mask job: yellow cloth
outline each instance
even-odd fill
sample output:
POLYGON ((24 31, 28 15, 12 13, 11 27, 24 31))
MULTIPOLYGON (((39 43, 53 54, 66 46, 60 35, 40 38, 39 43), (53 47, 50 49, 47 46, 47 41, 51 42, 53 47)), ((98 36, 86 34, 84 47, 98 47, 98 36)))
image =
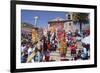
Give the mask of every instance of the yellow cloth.
POLYGON ((66 54, 67 50, 67 42, 65 41, 61 41, 60 44, 61 45, 60 52, 64 54, 66 54))
POLYGON ((32 29, 32 41, 33 43, 38 41, 39 40, 39 36, 38 32, 34 29, 32 29))

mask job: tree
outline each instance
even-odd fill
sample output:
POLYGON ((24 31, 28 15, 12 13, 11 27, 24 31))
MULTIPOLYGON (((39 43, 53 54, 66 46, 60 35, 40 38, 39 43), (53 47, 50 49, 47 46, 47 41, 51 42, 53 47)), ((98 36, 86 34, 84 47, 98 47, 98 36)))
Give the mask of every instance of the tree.
POLYGON ((74 22, 77 23, 77 21, 80 25, 80 33, 82 30, 82 24, 85 23, 83 24, 88 23, 89 23, 89 17, 88 19, 89 15, 88 13, 73 13, 73 17, 72 17, 74 22))

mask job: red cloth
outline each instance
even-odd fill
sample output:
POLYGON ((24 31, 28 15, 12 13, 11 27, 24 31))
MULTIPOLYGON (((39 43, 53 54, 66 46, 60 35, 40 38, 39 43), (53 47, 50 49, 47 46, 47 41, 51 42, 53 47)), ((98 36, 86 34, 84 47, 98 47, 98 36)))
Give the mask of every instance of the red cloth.
POLYGON ((70 46, 71 49, 76 50, 77 47, 74 45, 70 46))
POLYGON ((51 47, 51 45, 50 44, 47 45, 48 47, 49 50, 51 47))

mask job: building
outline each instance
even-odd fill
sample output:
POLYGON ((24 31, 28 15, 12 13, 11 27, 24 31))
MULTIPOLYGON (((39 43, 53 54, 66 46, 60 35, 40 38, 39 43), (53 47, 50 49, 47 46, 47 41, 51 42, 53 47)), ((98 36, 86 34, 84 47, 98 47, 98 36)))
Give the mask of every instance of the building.
POLYGON ((75 31, 75 26, 74 28, 72 17, 72 13, 67 13, 66 15, 66 19, 61 19, 63 18, 57 17, 57 18, 50 21, 48 23, 49 27, 48 25, 50 31, 53 32, 55 32, 65 30, 67 33, 69 30, 73 32, 75 31))
MULTIPOLYGON (((51 32, 55 32, 61 30, 61 31, 64 30, 67 32, 69 31, 74 32, 76 31, 76 29, 80 31, 80 26, 78 22, 76 23, 73 22, 73 13, 69 12, 71 13, 66 13, 66 16, 65 14, 66 19, 61 19, 63 18, 57 17, 57 18, 52 20, 48 22, 48 27, 51 32)), ((82 30, 87 30, 88 29, 89 31, 90 27, 90 24, 88 23, 82 25, 82 30)))

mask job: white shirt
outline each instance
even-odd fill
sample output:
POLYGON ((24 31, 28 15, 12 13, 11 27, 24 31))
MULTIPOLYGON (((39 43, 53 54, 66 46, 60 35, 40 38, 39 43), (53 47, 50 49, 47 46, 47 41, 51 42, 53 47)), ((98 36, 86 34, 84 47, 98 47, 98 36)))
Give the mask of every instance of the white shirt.
POLYGON ((26 47, 27 46, 21 46, 21 52, 25 52, 24 51, 26 47))

